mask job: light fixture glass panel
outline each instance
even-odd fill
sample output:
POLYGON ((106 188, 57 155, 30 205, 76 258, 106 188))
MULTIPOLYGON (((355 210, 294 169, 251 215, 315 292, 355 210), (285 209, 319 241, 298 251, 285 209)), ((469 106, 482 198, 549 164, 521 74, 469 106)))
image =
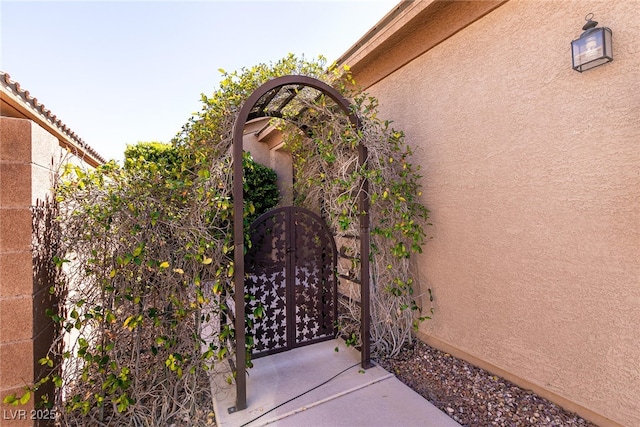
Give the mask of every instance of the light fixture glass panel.
POLYGON ((612 60, 611 35, 611 30, 607 28, 596 28, 585 32, 579 39, 572 41, 573 68, 578 71, 581 72, 605 63, 612 60))

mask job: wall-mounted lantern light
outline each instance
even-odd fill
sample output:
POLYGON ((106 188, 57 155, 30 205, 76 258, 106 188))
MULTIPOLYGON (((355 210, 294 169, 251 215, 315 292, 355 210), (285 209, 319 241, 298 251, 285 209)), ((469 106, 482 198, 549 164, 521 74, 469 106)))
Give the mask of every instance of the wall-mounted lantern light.
POLYGON ((592 20, 594 14, 590 13, 584 18, 587 22, 582 28, 584 31, 578 39, 571 42, 572 50, 573 69, 580 72, 593 68, 613 60, 612 51, 612 30, 606 27, 597 27, 598 22, 592 20))

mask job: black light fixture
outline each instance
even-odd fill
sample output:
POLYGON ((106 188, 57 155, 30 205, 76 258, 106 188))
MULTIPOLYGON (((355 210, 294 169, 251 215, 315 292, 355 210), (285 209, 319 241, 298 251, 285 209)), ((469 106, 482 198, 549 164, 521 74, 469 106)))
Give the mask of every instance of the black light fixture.
POLYGON ((582 28, 584 31, 578 39, 571 42, 572 50, 573 69, 579 72, 582 72, 587 70, 612 61, 613 60, 612 51, 612 32, 610 28, 604 27, 597 27, 598 22, 592 20, 594 13, 588 13, 585 18, 587 22, 582 28))

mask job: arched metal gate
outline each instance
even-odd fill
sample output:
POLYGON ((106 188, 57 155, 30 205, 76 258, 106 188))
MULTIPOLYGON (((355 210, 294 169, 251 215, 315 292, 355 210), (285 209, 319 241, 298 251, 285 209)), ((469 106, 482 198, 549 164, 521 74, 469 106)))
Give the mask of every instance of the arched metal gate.
POLYGON ((246 306, 246 312, 251 322, 249 333, 254 342, 253 357, 259 357, 334 338, 336 333, 337 306, 336 247, 333 237, 323 220, 313 212, 299 207, 288 206, 275 209, 262 215, 251 225, 250 232, 252 245, 245 256, 245 292, 251 297, 246 306))
MULTIPOLYGON (((236 313, 245 313, 245 257, 243 217, 244 210, 242 157, 243 153, 243 132, 247 121, 260 117, 285 117, 284 110, 291 107, 295 109, 296 98, 310 91, 333 101, 336 107, 346 115, 352 126, 360 131, 362 123, 352 109, 351 104, 335 89, 323 82, 307 76, 283 76, 266 82, 254 91, 245 102, 238 113, 233 129, 233 157, 234 161, 233 190, 234 197, 233 206, 234 228, 234 293, 236 313)), ((359 234, 360 247, 361 323, 361 365, 364 369, 372 366, 370 361, 369 260, 370 243, 368 182, 364 177, 360 185, 362 190, 359 194, 360 227, 359 234)), ((246 375, 243 369, 246 365, 246 343, 245 316, 234 316, 236 348, 235 354, 236 378, 236 406, 229 411, 246 409, 246 375)), ((357 145, 359 167, 366 167, 367 148, 361 143, 357 145)), ((300 117, 308 109, 302 106, 294 115, 300 117)))

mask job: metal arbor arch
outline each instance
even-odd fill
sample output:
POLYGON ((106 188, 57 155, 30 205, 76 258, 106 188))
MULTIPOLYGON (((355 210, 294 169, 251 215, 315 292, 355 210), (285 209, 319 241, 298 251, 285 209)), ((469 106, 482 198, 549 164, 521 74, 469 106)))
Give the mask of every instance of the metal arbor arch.
MULTIPOLYGON (((234 123, 233 130, 233 183, 234 265, 236 364, 236 405, 234 411, 246 409, 246 346, 244 286, 245 268, 244 264, 243 195, 243 169, 242 165, 243 145, 243 131, 247 121, 260 117, 282 117, 282 109, 287 105, 306 88, 312 88, 331 98, 357 129, 361 130, 361 121, 351 108, 351 104, 334 88, 317 79, 305 76, 290 75, 276 78, 265 83, 256 89, 244 103, 234 123), (268 109, 275 99, 277 102, 276 109, 268 109)), ((370 310, 369 277, 369 250, 370 246, 368 182, 362 177, 359 205, 360 216, 359 220, 360 234, 361 324, 362 347, 361 352, 361 366, 368 369, 371 365, 370 356, 370 310)), ((364 165, 367 158, 367 148, 360 142, 358 146, 358 166, 364 165)))

